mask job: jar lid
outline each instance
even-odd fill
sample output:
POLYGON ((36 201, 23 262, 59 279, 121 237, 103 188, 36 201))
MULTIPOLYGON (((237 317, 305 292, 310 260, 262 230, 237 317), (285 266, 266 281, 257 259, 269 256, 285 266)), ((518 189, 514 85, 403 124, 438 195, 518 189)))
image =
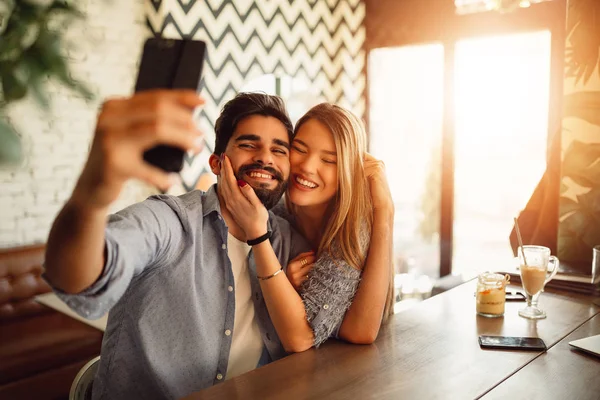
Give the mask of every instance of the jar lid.
POLYGON ((505 285, 509 283, 510 277, 508 274, 504 275, 503 274, 495 273, 487 271, 483 273, 478 276, 478 280, 481 284, 488 285, 495 285, 500 287, 505 285))

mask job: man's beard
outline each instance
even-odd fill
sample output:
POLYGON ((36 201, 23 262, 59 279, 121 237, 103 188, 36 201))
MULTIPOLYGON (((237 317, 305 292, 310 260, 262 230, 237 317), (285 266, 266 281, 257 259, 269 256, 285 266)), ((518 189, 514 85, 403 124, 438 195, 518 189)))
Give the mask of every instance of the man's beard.
POLYGON ((237 170, 236 179, 240 180, 244 180, 243 175, 249 173, 253 170, 263 170, 273 175, 274 178, 277 182, 277 186, 273 189, 269 189, 267 183, 261 183, 258 187, 252 186, 257 196, 267 210, 273 208, 279 201, 287 188, 287 182, 280 173, 273 168, 256 163, 243 165, 237 170))

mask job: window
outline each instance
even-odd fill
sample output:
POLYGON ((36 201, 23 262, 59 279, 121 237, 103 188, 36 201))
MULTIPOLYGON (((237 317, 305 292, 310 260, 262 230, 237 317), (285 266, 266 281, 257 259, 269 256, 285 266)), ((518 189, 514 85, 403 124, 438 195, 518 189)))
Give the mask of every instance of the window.
POLYGON ((318 95, 311 87, 310 81, 303 77, 278 76, 274 74, 264 74, 253 79, 243 85, 239 92, 259 92, 282 97, 285 102, 288 113, 293 124, 312 107, 320 102, 318 95))
MULTIPOLYGON (((451 273, 460 274, 466 279, 486 270, 502 270, 513 259, 509 241, 514 219, 526 205, 546 168, 547 159, 559 156, 550 152, 549 139, 560 134, 562 85, 564 73, 564 43, 565 3, 545 2, 507 14, 492 12, 465 15, 445 14, 442 26, 433 19, 429 27, 425 16, 429 11, 417 4, 404 6, 406 24, 416 18, 424 23, 383 40, 385 28, 379 28, 386 16, 378 13, 371 23, 376 45, 397 47, 371 48, 368 59, 370 149, 375 156, 384 160, 396 208, 394 247, 397 273, 415 271, 433 278, 451 273)), ((388 18, 394 26, 402 21, 398 18, 388 18)))
POLYGON ((369 57, 370 123, 370 152, 384 161, 395 206, 394 237, 395 264, 398 273, 424 274, 433 277, 439 276, 440 171, 440 149, 442 133, 443 101, 444 50, 442 44, 428 44, 424 45, 372 50, 369 57))
POLYGON ((548 141, 548 121, 551 37, 549 30, 491 37, 459 40, 456 46, 455 61, 455 111, 453 259, 451 272, 471 278, 486 270, 502 271, 512 256, 508 238, 513 225, 513 219, 523 209, 545 169, 548 141))

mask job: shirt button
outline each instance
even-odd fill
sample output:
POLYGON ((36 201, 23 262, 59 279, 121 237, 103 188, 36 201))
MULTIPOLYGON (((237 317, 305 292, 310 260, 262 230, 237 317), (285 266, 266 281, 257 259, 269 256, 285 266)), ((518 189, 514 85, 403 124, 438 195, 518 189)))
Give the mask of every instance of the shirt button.
POLYGON ((223 375, 220 373, 218 373, 216 377, 218 379, 216 380, 221 380, 223 379, 223 375))
POLYGON ((326 304, 322 307, 326 310, 329 309, 329 305, 327 304, 326 304))
POLYGON ((222 249, 226 250, 224 249, 226 249, 226 244, 222 244, 222 249))
POLYGON ((225 329, 225 334, 226 336, 230 336, 231 334, 231 330, 227 329, 226 331, 225 329))
POLYGON ((233 291, 233 287, 232 286, 228 286, 228 291, 231 292, 233 291))

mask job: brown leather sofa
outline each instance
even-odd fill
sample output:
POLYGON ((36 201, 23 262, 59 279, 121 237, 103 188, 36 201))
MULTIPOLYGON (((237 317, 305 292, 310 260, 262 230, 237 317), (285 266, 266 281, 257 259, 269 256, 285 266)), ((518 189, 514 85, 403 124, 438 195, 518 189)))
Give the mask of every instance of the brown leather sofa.
POLYGON ((83 323, 35 302, 33 297, 39 294, 49 292, 50 288, 41 277, 45 245, 34 245, 25 247, 6 249, 0 249, 0 399, 67 399, 72 381, 81 367, 89 360, 100 354, 102 332, 83 323))

